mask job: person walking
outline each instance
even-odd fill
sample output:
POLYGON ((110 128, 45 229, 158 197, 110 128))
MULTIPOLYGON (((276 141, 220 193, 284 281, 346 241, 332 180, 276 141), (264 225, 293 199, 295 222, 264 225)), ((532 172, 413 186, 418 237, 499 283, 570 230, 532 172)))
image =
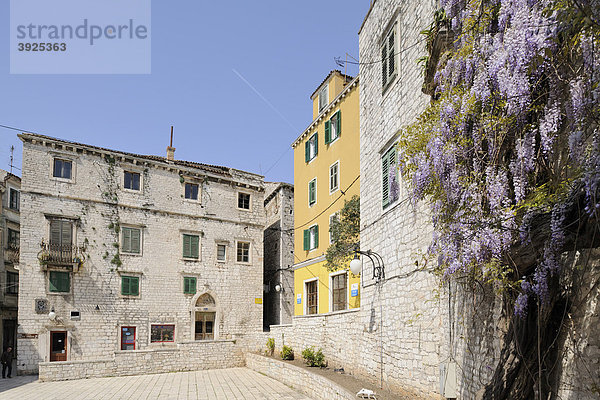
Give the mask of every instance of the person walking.
POLYGON ((12 347, 9 346, 2 354, 0 358, 0 362, 2 363, 2 378, 5 378, 6 375, 8 378, 11 378, 12 366, 12 362, 13 356, 12 351, 12 347), (7 369, 8 370, 8 374, 7 375, 6 374, 7 369))

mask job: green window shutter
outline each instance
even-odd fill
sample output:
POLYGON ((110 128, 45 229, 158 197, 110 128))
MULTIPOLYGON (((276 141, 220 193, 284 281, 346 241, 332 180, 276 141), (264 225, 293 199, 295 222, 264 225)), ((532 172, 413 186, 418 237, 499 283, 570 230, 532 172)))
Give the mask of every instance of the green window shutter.
POLYGON ((316 182, 313 180, 309 182, 309 205, 311 205, 315 203, 316 201, 316 182))
POLYGON ((319 229, 318 225, 317 225, 313 227, 314 231, 315 241, 315 247, 313 248, 318 248, 319 246, 319 229))
POLYGON ((129 293, 129 277, 122 276, 121 279, 121 294, 124 295, 128 295, 129 293))
POLYGON ((61 245, 71 245, 72 241, 72 225, 71 223, 66 221, 62 221, 61 224, 61 245))
POLYGON ((61 221, 57 220, 52 220, 50 224, 50 244, 59 245, 60 245, 61 241, 61 221))
POLYGON ((327 120, 325 123, 325 144, 329 144, 331 141, 331 120, 327 120))
POLYGON ((386 152, 382 158, 382 198, 383 208, 387 207, 389 203, 389 186, 388 182, 389 172, 388 155, 386 152))
POLYGON ((310 139, 305 142, 305 162, 307 162, 307 164, 310 160, 310 139))
POLYGON ((316 132, 313 137, 315 150, 315 157, 317 156, 318 152, 318 133, 316 132))
POLYGON ((140 230, 138 229, 130 229, 131 235, 131 252, 134 253, 140 253, 141 243, 141 237, 140 230))
POLYGON ((199 258, 199 236, 191 236, 190 243, 191 257, 194 258, 199 258))
POLYGON ((122 251, 127 252, 131 252, 131 229, 129 228, 122 228, 122 244, 121 242, 122 251))
POLYGON ((382 48, 381 56, 382 60, 382 87, 385 87, 387 82, 387 59, 386 44, 384 41, 382 48))
POLYGON ((195 277, 184 277, 184 294, 195 294, 196 292, 196 286, 197 286, 195 277))
POLYGON ((68 272, 54 271, 50 271, 49 282, 49 288, 50 292, 70 292, 70 275, 68 272))
POLYGON ((135 296, 139 295, 139 277, 130 277, 130 294, 135 296))
POLYGON ((394 31, 392 30, 389 37, 388 49, 389 65, 389 70, 388 74, 391 76, 394 72, 395 71, 395 67, 394 40, 395 40, 394 31))
POLYGON ((337 135, 338 137, 341 136, 341 110, 338 110, 336 113, 335 117, 337 120, 337 135))
POLYGON ((308 229, 306 229, 302 232, 304 232, 304 239, 303 248, 306 252, 306 250, 310 250, 310 230, 308 229))
POLYGON ((191 257, 191 237, 188 235, 183 234, 183 257, 187 258, 191 257))

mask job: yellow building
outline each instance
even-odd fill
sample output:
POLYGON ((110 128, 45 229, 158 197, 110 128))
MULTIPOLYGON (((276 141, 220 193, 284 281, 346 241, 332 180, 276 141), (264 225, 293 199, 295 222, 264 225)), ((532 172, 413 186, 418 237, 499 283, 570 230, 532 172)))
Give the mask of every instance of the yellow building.
POLYGON ((295 237, 294 250, 296 256, 294 268, 294 315, 326 313, 360 307, 359 276, 352 275, 348 269, 331 272, 325 268, 325 253, 331 242, 329 231, 330 222, 344 205, 344 201, 360 193, 359 177, 360 173, 359 152, 359 77, 353 78, 334 69, 325 79, 312 95, 313 107, 313 121, 292 145, 294 152, 294 188, 295 237))

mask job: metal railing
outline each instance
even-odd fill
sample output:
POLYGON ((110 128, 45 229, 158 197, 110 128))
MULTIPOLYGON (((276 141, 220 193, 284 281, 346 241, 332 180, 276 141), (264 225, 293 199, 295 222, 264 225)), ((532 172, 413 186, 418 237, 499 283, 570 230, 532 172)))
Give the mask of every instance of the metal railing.
POLYGON ((42 242, 41 245, 42 249, 38 257, 40 261, 46 264, 64 264, 68 265, 81 263, 83 260, 83 248, 72 244, 68 245, 42 242))
POLYGON ((5 260, 9 262, 14 264, 18 264, 19 262, 20 252, 20 248, 18 244, 12 244, 11 242, 5 250, 4 256, 5 260))

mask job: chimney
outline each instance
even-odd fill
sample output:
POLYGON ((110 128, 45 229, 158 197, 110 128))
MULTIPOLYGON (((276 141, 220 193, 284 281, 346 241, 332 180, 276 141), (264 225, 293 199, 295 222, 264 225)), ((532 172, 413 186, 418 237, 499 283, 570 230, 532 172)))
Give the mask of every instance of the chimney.
POLYGON ((168 161, 172 161, 174 160, 174 156, 175 148, 171 146, 173 146, 173 126, 171 126, 171 135, 170 144, 167 148, 167 159, 168 161))

